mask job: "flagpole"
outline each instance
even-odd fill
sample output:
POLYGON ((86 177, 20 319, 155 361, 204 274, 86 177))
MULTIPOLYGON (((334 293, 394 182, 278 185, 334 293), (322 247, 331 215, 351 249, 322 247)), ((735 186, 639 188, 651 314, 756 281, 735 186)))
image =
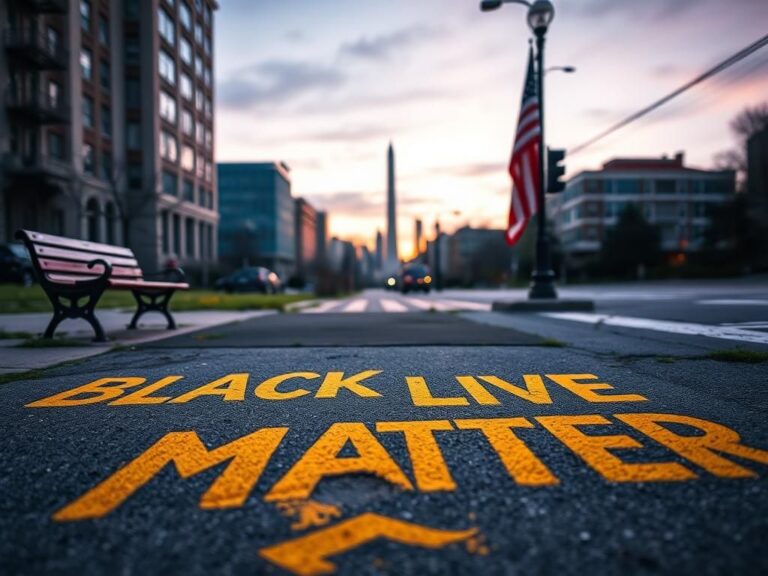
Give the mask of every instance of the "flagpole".
POLYGON ((540 141, 538 158, 539 164, 538 209, 537 221, 536 262, 529 293, 529 299, 557 299, 557 294, 554 281, 555 276, 551 266, 549 238, 547 230, 546 205, 546 184, 545 163, 546 159, 545 132, 544 56, 545 38, 547 29, 544 25, 534 28, 537 52, 536 56, 537 64, 536 77, 539 102, 540 141))

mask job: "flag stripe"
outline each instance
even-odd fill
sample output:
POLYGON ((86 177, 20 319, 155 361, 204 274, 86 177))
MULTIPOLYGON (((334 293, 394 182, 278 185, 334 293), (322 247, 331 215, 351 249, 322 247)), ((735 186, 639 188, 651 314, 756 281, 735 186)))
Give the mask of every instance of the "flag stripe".
POLYGON ((508 244, 513 245, 520 239, 531 217, 539 211, 538 199, 540 182, 539 169, 539 159, 541 139, 540 104, 536 88, 536 80, 533 64, 533 55, 532 50, 529 54, 529 62, 513 148, 509 166, 509 173, 513 183, 512 194, 506 238, 508 244))

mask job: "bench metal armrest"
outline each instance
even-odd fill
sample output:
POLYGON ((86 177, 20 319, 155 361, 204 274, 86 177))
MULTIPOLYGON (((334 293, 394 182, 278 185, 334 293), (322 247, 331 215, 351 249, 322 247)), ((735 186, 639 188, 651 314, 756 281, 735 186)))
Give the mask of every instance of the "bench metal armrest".
POLYGON ((91 261, 87 263, 87 268, 91 269, 98 265, 101 265, 105 268, 101 275, 100 280, 107 281, 112 274, 112 264, 103 259, 98 258, 91 261))
POLYGON ((177 268, 163 270, 161 271, 150 273, 145 273, 143 277, 160 277, 173 276, 169 281, 180 283, 185 282, 186 276, 182 268, 176 267, 177 268))

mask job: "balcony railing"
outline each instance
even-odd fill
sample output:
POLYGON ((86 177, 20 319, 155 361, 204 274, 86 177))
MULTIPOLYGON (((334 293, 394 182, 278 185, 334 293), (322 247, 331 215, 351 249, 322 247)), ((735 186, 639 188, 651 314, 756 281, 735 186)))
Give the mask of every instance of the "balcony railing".
POLYGON ((15 0, 16 4, 22 5, 26 10, 37 13, 60 14, 64 14, 68 12, 68 0, 15 0))
POLYGON ((72 167, 66 161, 54 158, 38 153, 25 154, 9 152, 2 156, 2 165, 7 175, 19 178, 41 178, 53 180, 67 180, 72 174, 72 167))
POLYGON ((54 40, 46 36, 23 29, 6 29, 4 36, 4 41, 6 49, 9 55, 23 60, 28 64, 42 70, 62 70, 67 68, 68 60, 68 51, 64 49, 60 40, 54 40))
POLYGON ((28 121, 41 124, 60 124, 69 122, 70 113, 62 97, 53 97, 49 93, 40 91, 28 93, 21 93, 12 90, 7 93, 6 103, 9 114, 24 118, 28 121))

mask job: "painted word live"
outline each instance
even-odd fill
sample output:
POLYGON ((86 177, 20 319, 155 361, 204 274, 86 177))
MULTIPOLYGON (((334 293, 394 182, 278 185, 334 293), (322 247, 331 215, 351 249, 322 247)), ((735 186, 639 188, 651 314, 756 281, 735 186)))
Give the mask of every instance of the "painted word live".
MULTIPOLYGON (((768 451, 745 445, 736 431, 723 425, 698 418, 670 413, 615 413, 611 418, 599 414, 480 418, 430 419, 406 421, 336 422, 307 440, 307 430, 281 426, 261 428, 212 448, 194 431, 167 432, 138 456, 53 514, 56 521, 75 521, 101 517, 112 512, 172 463, 183 479, 226 464, 199 501, 204 510, 241 507, 257 488, 265 501, 276 504, 309 501, 322 479, 361 474, 375 477, 403 491, 448 492, 459 490, 441 445, 470 445, 494 455, 500 470, 514 484, 533 489, 560 484, 558 474, 548 464, 549 450, 539 455, 528 444, 535 444, 532 434, 543 434, 576 456, 606 482, 677 482, 693 480, 705 474, 721 478, 757 478, 751 464, 768 465, 768 451), (283 457, 282 444, 295 441, 312 442, 287 470, 272 486, 257 486, 271 459, 283 457), (398 462, 385 447, 394 438, 404 444, 410 462, 398 462), (465 435, 461 442, 449 441, 448 435, 465 435), (635 450, 634 456, 627 456, 626 450, 635 450), (658 457, 660 446, 667 455, 658 457), (353 456, 344 450, 352 446, 353 456)), ((647 402, 645 396, 617 392, 613 386, 590 374, 522 375, 522 386, 494 376, 457 376, 453 395, 436 396, 422 377, 405 377, 410 400, 417 407, 453 407, 501 404, 499 396, 538 405, 553 404, 552 390, 561 388, 586 403, 647 402)), ((231 374, 200 386, 180 388, 182 376, 169 376, 150 383, 140 377, 103 378, 28 404, 32 408, 73 408, 96 404, 119 406, 186 403, 241 402, 248 396, 249 374, 231 374)), ((347 376, 342 372, 294 372, 271 377, 255 385, 251 396, 266 401, 286 401, 313 394, 317 399, 343 399, 346 394, 373 399, 382 397, 370 381, 382 371, 369 370, 347 376)))

